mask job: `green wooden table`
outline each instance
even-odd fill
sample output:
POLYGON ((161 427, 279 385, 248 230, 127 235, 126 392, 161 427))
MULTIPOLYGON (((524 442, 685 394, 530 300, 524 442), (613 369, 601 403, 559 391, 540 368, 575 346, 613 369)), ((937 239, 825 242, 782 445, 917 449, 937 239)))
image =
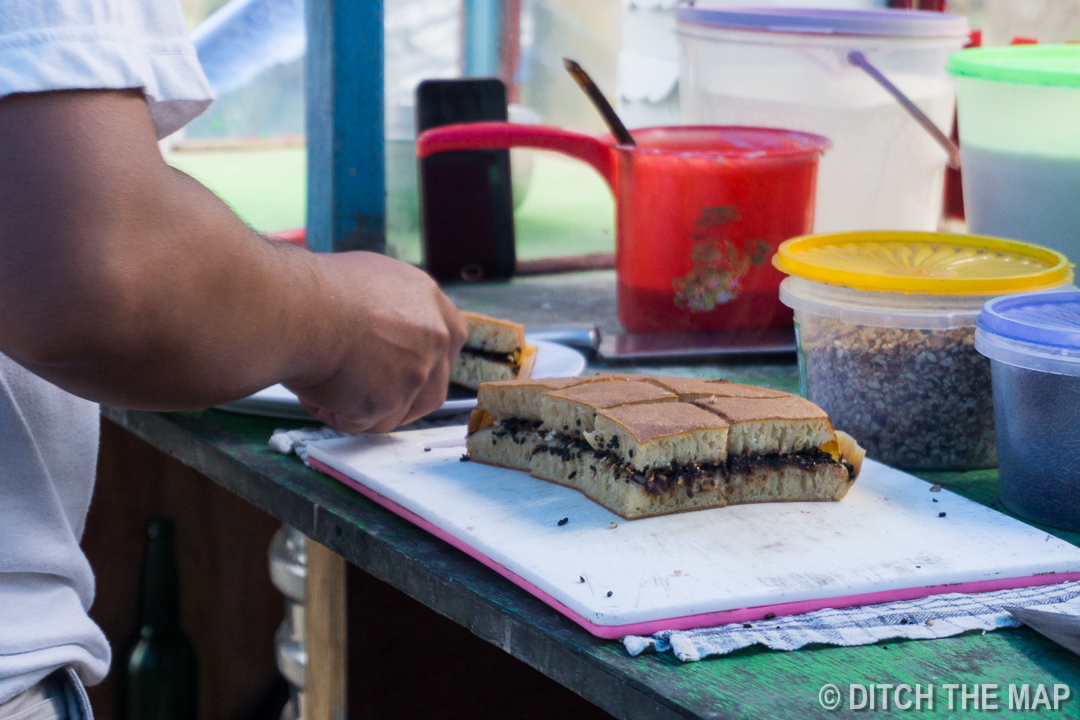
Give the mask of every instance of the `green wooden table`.
MULTIPOLYGON (((845 708, 828 713, 819 703, 819 690, 827 683, 836 684, 846 696, 848 684, 936 685, 933 716, 963 717, 958 690, 954 709, 949 710, 943 684, 998 684, 1001 709, 989 712, 998 717, 1030 717, 1032 712, 1007 709, 1008 684, 1068 684, 1073 696, 1049 716, 1080 718, 1080 669, 1076 657, 1026 628, 971 634, 933 641, 899 641, 852 648, 814 646, 790 653, 753 648, 685 665, 669 654, 630 657, 619 642, 599 640, 473 559, 355 493, 343 485, 267 448, 267 439, 276 427, 299 427, 304 424, 211 411, 163 414, 104 408, 105 416, 331 549, 365 571, 395 587, 619 718, 797 718, 866 715, 845 708)), ((609 272, 517 280, 509 284, 471 286, 450 291, 462 306, 544 325, 592 320, 613 330, 613 278, 609 272)), ((797 386, 797 370, 792 358, 677 367, 619 365, 618 370, 708 375, 791 390, 797 386)), ((966 497, 1000 509, 995 471, 921 474, 966 497)), ((1080 544, 1080 535, 1047 529, 1054 534, 1080 544)), ((891 708, 875 716, 909 715, 891 708)))

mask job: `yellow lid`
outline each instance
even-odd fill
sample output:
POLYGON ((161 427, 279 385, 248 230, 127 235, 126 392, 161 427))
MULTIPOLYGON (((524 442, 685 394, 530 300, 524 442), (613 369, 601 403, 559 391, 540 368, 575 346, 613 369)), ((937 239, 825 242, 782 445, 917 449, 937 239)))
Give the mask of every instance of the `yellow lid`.
POLYGON ((817 282, 870 291, 955 295, 990 295, 1053 288, 1071 282, 1073 266, 1063 254, 1038 245, 990 237, 927 232, 874 231, 797 237, 782 243, 773 259, 774 266, 786 274, 817 282))

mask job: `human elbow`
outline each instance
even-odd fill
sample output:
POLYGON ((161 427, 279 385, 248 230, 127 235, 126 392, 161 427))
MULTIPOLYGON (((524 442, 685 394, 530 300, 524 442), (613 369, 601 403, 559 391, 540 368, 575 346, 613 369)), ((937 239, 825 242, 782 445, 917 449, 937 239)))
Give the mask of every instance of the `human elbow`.
POLYGON ((109 358, 135 355, 141 342, 139 335, 140 294, 125 273, 110 271, 100 266, 93 269, 84 268, 71 274, 59 266, 54 276, 44 279, 25 278, 22 282, 12 283, 1 293, 6 307, 19 310, 5 312, 0 324, 0 351, 29 368, 106 362, 109 358))

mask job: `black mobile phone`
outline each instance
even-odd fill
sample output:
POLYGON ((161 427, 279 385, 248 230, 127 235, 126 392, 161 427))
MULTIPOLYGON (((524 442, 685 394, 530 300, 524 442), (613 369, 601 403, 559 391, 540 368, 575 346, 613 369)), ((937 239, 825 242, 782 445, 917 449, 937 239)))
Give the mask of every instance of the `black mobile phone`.
MULTIPOLYGON (((420 223, 425 269, 439 282, 510 278, 515 268, 515 245, 509 151, 492 149, 437 153, 419 160, 420 223)), ((416 91, 416 133, 443 125, 482 121, 507 121, 506 87, 497 78, 429 80, 421 82, 416 91)))

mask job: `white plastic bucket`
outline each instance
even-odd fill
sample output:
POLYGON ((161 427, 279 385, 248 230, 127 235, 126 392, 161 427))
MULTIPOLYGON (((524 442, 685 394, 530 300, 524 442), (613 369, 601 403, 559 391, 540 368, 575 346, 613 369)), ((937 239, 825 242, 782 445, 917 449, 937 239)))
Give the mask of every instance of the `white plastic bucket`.
POLYGON ((835 146, 822 157, 818 179, 816 233, 879 229, 935 230, 940 220, 946 153, 889 94, 861 69, 848 63, 847 52, 858 49, 947 133, 951 129, 955 105, 955 85, 944 69, 948 55, 966 44, 968 29, 966 18, 942 13, 893 10, 830 10, 709 7, 700 4, 676 10, 682 54, 680 86, 684 123, 779 127, 825 135, 835 146))

